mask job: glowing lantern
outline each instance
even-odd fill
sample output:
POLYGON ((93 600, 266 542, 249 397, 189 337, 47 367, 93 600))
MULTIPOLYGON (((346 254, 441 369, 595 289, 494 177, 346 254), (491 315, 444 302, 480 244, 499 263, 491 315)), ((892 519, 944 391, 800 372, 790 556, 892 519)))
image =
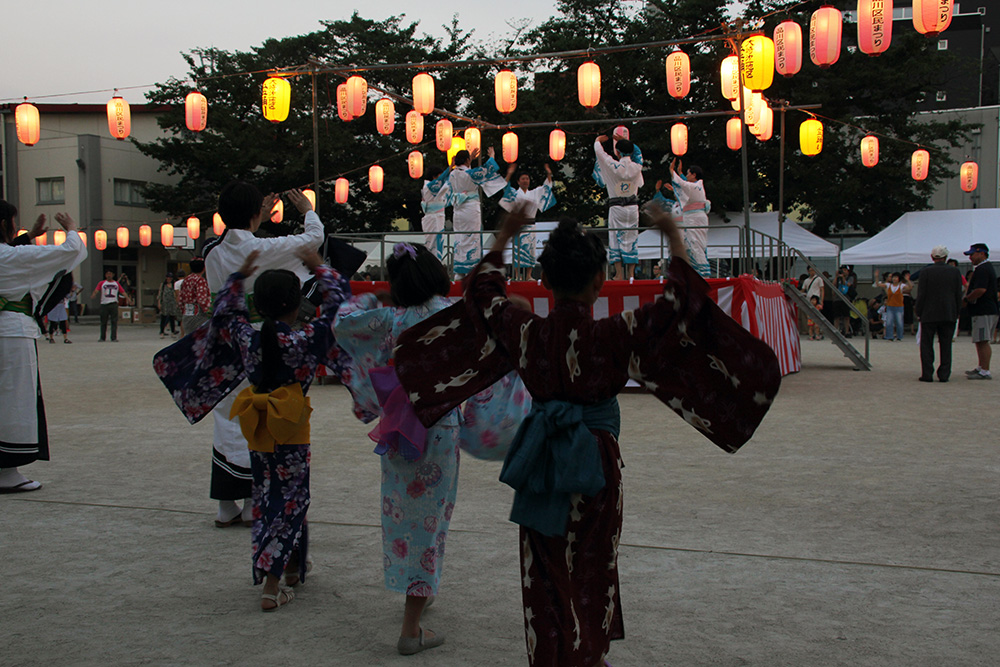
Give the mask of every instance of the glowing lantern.
POLYGON ((185 99, 185 120, 187 128, 192 131, 199 132, 204 130, 207 125, 207 98, 202 94, 198 92, 190 92, 185 99))
POLYGON ((774 42, 768 37, 761 35, 754 35, 744 40, 741 45, 740 54, 740 65, 745 86, 754 91, 762 91, 769 88, 773 81, 775 56, 775 49, 774 42))
POLYGON ((345 178, 341 177, 336 180, 335 185, 335 201, 339 204, 344 204, 348 201, 349 189, 349 181, 345 178))
POLYGON ((742 138, 741 123, 740 119, 735 117, 727 120, 726 130, 727 144, 728 148, 735 151, 740 149, 742 146, 742 138))
POLYGON ((810 58, 814 64, 824 69, 829 67, 837 61, 840 55, 842 22, 842 15, 840 11, 830 5, 824 5, 813 13, 810 22, 810 58))
POLYGON ((216 236, 220 236, 225 232, 226 226, 221 216, 217 211, 213 215, 213 232, 216 236))
POLYGON ((868 135, 862 138, 860 146, 863 165, 870 168, 876 165, 879 159, 879 143, 878 138, 872 135, 868 135))
POLYGON ((128 247, 129 243, 129 229, 124 226, 118 226, 116 233, 116 243, 119 248, 124 248, 128 247))
POLYGON ((192 216, 187 219, 186 224, 189 238, 193 240, 199 238, 200 234, 200 222, 199 218, 195 216, 192 216))
POLYGON ((366 110, 368 87, 366 80, 359 76, 355 75, 348 78, 346 82, 347 90, 347 108, 351 116, 355 118, 363 116, 366 110))
POLYGON ((929 152, 923 149, 919 149, 914 151, 911 157, 911 175, 914 180, 922 181, 926 179, 929 171, 929 152))
POLYGON ((678 50, 668 55, 665 62, 667 89, 669 94, 675 98, 682 98, 687 95, 690 89, 690 61, 688 55, 682 51, 678 50))
POLYGON ((370 190, 374 193, 381 192, 383 188, 384 172, 382 167, 378 165, 370 166, 368 177, 370 190))
POLYGON ((19 141, 28 146, 32 146, 38 142, 40 138, 40 120, 38 108, 31 104, 26 102, 17 106, 15 110, 15 121, 17 137, 19 141))
POLYGON ((23 229, 19 229, 17 234, 15 235, 19 237, 20 236, 27 234, 27 230, 22 228, 23 229))
POLYGON ((789 77, 799 72, 802 64, 802 29, 795 21, 787 20, 774 27, 773 40, 775 47, 775 70, 783 76, 789 77))
POLYGON ((395 121, 395 111, 394 104, 390 98, 382 98, 376 104, 375 109, 377 130, 380 134, 387 135, 391 134, 394 129, 395 121))
POLYGON ((578 96, 580 104, 588 109, 597 106, 600 100, 601 88, 601 77, 599 65, 591 61, 582 64, 578 69, 578 96))
POLYGON ((771 139, 773 135, 773 110, 767 104, 762 102, 760 109, 759 116, 753 130, 754 135, 761 141, 767 141, 771 139))
POLYGON ((107 114, 110 135, 119 140, 123 140, 129 136, 130 132, 130 106, 121 96, 115 96, 107 103, 107 114))
POLYGON ((675 123, 671 128, 670 136, 671 138, 671 151, 674 155, 681 156, 686 154, 688 146, 688 127, 683 123, 675 123))
POLYGON ((972 192, 977 188, 978 180, 978 165, 976 162, 968 161, 963 163, 960 169, 960 173, 961 187, 964 192, 972 192))
POLYGON ((474 127, 466 129, 464 133, 465 149, 469 151, 471 154, 479 152, 481 144, 481 135, 479 129, 474 127))
POLYGON ((739 59, 734 54, 724 59, 720 68, 722 93, 725 98, 729 100, 737 100, 740 87, 739 78, 739 59))
MULTIPOLYGON (((161 227, 160 233, 161 243, 164 247, 169 247, 173 245, 174 231, 174 227, 169 223, 164 223, 161 227)), ((96 237, 95 242, 96 244, 96 237)))
POLYGON ((151 226, 144 224, 139 227, 139 235, 140 245, 146 247, 150 246, 152 239, 152 233, 151 226))
POLYGON ((107 234, 105 230, 97 230, 94 234, 94 241, 96 249, 102 251, 106 249, 107 245, 107 234))
POLYGON ((424 124, 423 117, 417 110, 412 110, 407 113, 405 118, 406 134, 407 141, 413 144, 417 144, 423 142, 424 124))
POLYGON ((858 0, 857 24, 859 49, 864 53, 870 55, 879 55, 888 49, 891 42, 892 30, 893 0, 858 0))
POLYGON ((276 224, 283 222, 284 206, 282 199, 278 199, 275 203, 271 210, 270 221, 276 224))
POLYGON ((420 114, 429 114, 434 110, 435 102, 435 93, 434 80, 431 75, 425 72, 421 72, 414 76, 413 81, 413 101, 414 109, 420 114))
POLYGON ((418 179, 423 176, 423 157, 421 151, 411 151, 408 156, 408 167, 410 178, 418 179))
POLYGON ((515 74, 507 68, 497 73, 495 80, 495 104, 498 111, 505 114, 510 113, 516 109, 517 103, 517 80, 515 74))
POLYGON ((86 233, 82 231, 77 232, 85 248, 86 246, 87 248, 87 237, 86 233))
POLYGON ((33 241, 36 246, 43 246, 47 245, 47 232, 35 237, 33 241))
POLYGON ((466 142, 464 138, 460 137, 454 137, 453 139, 451 148, 446 152, 447 162, 448 165, 452 165, 454 157, 460 150, 466 150, 466 142))
POLYGON ((272 122, 281 122, 287 119, 290 106, 290 84, 284 78, 272 76, 265 80, 262 86, 262 111, 265 118, 272 122))
POLYGON ((912 7, 912 15, 914 26, 917 31, 930 37, 935 36, 948 28, 952 19, 953 9, 953 0, 913 0, 912 7))
POLYGON ((566 136, 565 132, 559 129, 555 129, 550 132, 549 143, 549 156, 554 161, 561 161, 565 155, 566 141, 566 136))
POLYGON ((54 231, 53 235, 53 239, 54 245, 58 246, 64 243, 66 238, 66 234, 65 230, 58 229, 54 231))
POLYGON ((821 152, 823 144, 823 125, 819 120, 811 118, 800 124, 800 147, 801 151, 804 155, 811 156, 817 155, 821 152))
POLYGON ((449 120, 443 119, 438 121, 435 127, 435 136, 436 146, 439 150, 447 152, 451 147, 453 139, 453 125, 449 120))
POLYGON ((337 88, 337 105, 338 117, 343 121, 348 122, 354 119, 350 112, 350 109, 348 105, 347 84, 345 83, 340 83, 337 88))
POLYGON ((308 200, 315 210, 316 204, 316 193, 311 189, 303 189, 302 192, 303 196, 308 200))
MULTIPOLYGON (((744 117, 745 121, 749 127, 756 124, 760 116, 760 111, 764 104, 762 93, 757 92, 753 92, 744 87, 742 96, 746 106, 744 117)), ((737 99, 732 102, 733 110, 740 111, 740 100, 737 99)))
POLYGON ((518 136, 513 132, 506 132, 502 138, 502 154, 506 163, 513 163, 517 161, 519 150, 519 145, 518 136))

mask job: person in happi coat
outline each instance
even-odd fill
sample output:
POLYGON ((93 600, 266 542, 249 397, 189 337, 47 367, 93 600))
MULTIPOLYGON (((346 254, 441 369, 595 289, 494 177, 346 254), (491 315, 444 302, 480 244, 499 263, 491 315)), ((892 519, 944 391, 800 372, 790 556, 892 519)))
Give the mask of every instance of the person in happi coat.
POLYGON ((673 188, 683 212, 683 237, 687 253, 687 261, 702 277, 710 277, 711 270, 707 255, 708 228, 709 223, 708 214, 711 209, 711 204, 706 195, 703 170, 697 166, 691 166, 683 172, 683 162, 676 158, 671 163, 671 178, 673 188))
POLYGON ((507 455, 500 478, 516 490, 511 519, 520 524, 521 579, 526 646, 530 665, 585 667, 601 665, 612 640, 624 637, 617 556, 623 513, 619 444, 620 417, 616 397, 630 378, 636 380, 718 446, 733 452, 750 438, 777 392, 781 373, 773 351, 738 325, 709 300, 709 285, 688 266, 679 230, 669 215, 654 210, 651 221, 667 235, 673 255, 660 299, 613 317, 595 320, 591 311, 605 280, 606 256, 602 242, 567 218, 553 231, 540 258, 543 284, 554 292, 555 304, 547 318, 513 307, 507 296, 501 251, 525 221, 516 214, 504 221, 492 249, 469 279, 463 301, 413 327, 399 339, 395 367, 422 423, 429 423, 503 373, 516 370, 534 399, 507 455))
POLYGON ((506 183, 499 173, 499 168, 495 160, 495 150, 491 147, 487 149, 488 159, 481 167, 471 167, 471 161, 479 157, 478 148, 473 154, 466 150, 459 151, 454 155, 452 168, 449 174, 449 183, 451 190, 451 203, 453 207, 454 253, 454 271, 457 277, 466 276, 475 266, 482 256, 482 245, 480 233, 482 229, 482 217, 479 190, 480 186, 488 197, 503 189, 506 183))
POLYGON ((68 232, 62 245, 40 246, 27 244, 31 237, 45 233, 46 218, 41 214, 31 233, 23 235, 17 241, 15 221, 17 208, 5 201, 0 200, 0 361, 0 490, 0 494, 39 490, 41 484, 24 476, 18 469, 37 460, 49 460, 49 447, 45 412, 39 378, 37 341, 42 334, 33 313, 60 277, 69 273, 87 257, 87 249, 76 231, 77 223, 66 213, 56 214, 56 221, 68 232))
POLYGON ((609 262, 617 265, 616 278, 621 279, 633 279, 638 259, 637 241, 639 216, 638 191, 643 184, 642 167, 641 161, 636 161, 636 148, 630 140, 623 138, 614 141, 614 154, 608 153, 603 144, 608 141, 607 135, 599 135, 595 141, 594 148, 597 164, 597 171, 608 195, 609 262))
POLYGON ((421 221, 421 227, 425 235, 425 246, 442 262, 445 256, 444 237, 443 233, 446 221, 446 209, 451 199, 450 170, 446 169, 436 179, 425 181, 421 189, 421 207, 423 214, 421 221))
MULTIPOLYGON (((546 179, 539 187, 531 188, 531 177, 525 170, 517 171, 517 163, 511 163, 508 167, 506 178, 507 185, 504 189, 499 205, 507 212, 520 207, 528 220, 527 225, 533 224, 538 213, 547 211, 555 205, 556 199, 553 193, 552 170, 548 163, 544 164, 546 179)), ((531 271, 536 263, 536 237, 534 232, 525 229, 516 238, 512 248, 516 279, 525 280, 530 278, 531 271)))

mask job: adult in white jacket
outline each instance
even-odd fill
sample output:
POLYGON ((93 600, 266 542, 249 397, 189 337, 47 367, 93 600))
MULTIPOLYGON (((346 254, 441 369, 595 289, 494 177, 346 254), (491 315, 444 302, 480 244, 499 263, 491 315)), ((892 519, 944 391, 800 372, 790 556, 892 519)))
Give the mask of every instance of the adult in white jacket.
POLYGON ((601 145, 608 140, 606 135, 599 135, 595 141, 594 148, 597 161, 597 168, 608 194, 609 263, 617 265, 617 279, 632 279, 638 261, 637 245, 639 213, 637 193, 644 182, 642 175, 642 166, 633 160, 634 145, 628 139, 618 139, 615 143, 615 156, 608 154, 601 145))

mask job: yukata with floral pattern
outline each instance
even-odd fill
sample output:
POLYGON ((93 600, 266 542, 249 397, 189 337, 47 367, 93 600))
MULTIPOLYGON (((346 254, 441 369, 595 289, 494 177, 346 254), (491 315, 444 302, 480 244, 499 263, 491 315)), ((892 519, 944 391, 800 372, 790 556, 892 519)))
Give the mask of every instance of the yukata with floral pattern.
MULTIPOLYGON (((309 479, 310 444, 282 445, 278 444, 273 452, 251 451, 253 522, 252 530, 253 578, 255 584, 261 584, 268 573, 280 577, 292 555, 297 553, 299 578, 305 580, 308 537, 306 514, 310 502, 309 479)), ((299 384, 303 394, 307 393, 319 365, 336 367, 343 362, 331 327, 339 305, 350 295, 349 283, 328 266, 320 265, 314 272, 323 295, 320 316, 297 331, 280 321, 275 321, 281 357, 280 386, 299 384)), ((239 352, 250 384, 256 387, 262 378, 261 334, 251 326, 243 291, 244 275, 234 272, 217 296, 212 325, 228 333, 239 352)))

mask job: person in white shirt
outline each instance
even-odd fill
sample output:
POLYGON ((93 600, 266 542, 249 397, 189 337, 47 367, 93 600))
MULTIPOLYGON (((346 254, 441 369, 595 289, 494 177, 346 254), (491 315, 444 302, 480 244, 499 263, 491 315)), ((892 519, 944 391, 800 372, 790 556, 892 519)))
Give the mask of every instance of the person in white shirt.
POLYGON ((506 182, 499 174, 499 168, 496 162, 494 148, 487 148, 488 160, 480 167, 471 167, 471 161, 479 157, 479 150, 472 153, 465 150, 458 151, 453 158, 453 166, 449 174, 449 183, 451 190, 450 200, 453 207, 454 253, 454 271, 458 279, 468 274, 480 261, 482 254, 482 241, 481 237, 482 223, 479 187, 489 197, 506 187, 506 182))
POLYGON ((683 212, 683 220, 682 231, 689 264, 703 277, 710 277, 711 270, 707 255, 708 227, 709 223, 708 214, 711 208, 711 204, 706 195, 702 169, 697 166, 691 166, 684 172, 682 162, 676 158, 671 163, 671 175, 673 188, 683 212))
MULTIPOLYGON (((555 205, 556 201, 552 188, 553 184, 551 168, 548 163, 544 164, 546 179, 542 185, 532 189, 530 175, 525 171, 517 171, 517 163, 511 163, 508 167, 506 178, 507 185, 499 203, 500 207, 508 211, 519 209, 528 220, 527 225, 532 225, 538 213, 546 211, 555 205)), ((525 226, 515 237, 512 250, 514 269, 515 280, 529 280, 531 271, 536 263, 536 236, 530 226, 525 226)))
POLYGON ((105 273, 105 279, 96 286, 91 295, 92 299, 100 295, 100 333, 99 342, 105 342, 109 321, 111 325, 111 342, 117 342, 118 312, 119 297, 127 294, 126 290, 115 278, 114 270, 107 269, 105 273))
POLYGON ((607 189, 608 197, 609 263, 617 266, 616 278, 633 279, 638 259, 637 245, 639 213, 637 193, 643 183, 642 166, 633 160, 634 145, 627 139, 615 140, 614 156, 610 155, 602 146, 608 139, 606 135, 599 135, 594 144, 599 174, 607 189))

